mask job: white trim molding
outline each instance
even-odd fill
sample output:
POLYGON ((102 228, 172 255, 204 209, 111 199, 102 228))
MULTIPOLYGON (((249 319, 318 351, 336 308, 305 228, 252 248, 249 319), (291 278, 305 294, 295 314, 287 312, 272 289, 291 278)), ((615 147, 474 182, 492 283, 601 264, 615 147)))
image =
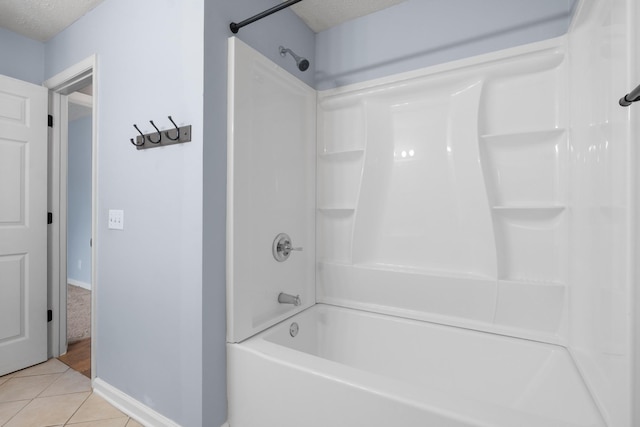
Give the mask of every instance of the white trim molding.
POLYGON ((162 415, 140 402, 104 381, 99 378, 95 378, 92 382, 94 392, 106 400, 112 405, 130 417, 147 427, 181 427, 180 425, 162 415))
POLYGON ((93 108, 93 96, 78 92, 74 92, 68 95, 68 102, 74 104, 82 106, 88 108, 93 108))
MULTIPOLYGON (((91 286, 92 290, 91 307, 91 346, 91 367, 92 377, 97 371, 96 359, 97 349, 97 291, 97 262, 96 249, 98 244, 97 237, 98 207, 98 130, 99 126, 97 105, 99 80, 97 61, 97 56, 94 54, 43 82, 43 86, 49 89, 52 98, 50 102, 54 116, 59 116, 60 125, 52 132, 53 148, 53 157, 50 177, 53 187, 49 192, 52 199, 50 210, 60 219, 51 225, 52 243, 50 260, 51 278, 50 290, 53 300, 49 302, 55 316, 49 339, 49 354, 54 357, 65 353, 67 348, 66 329, 66 306, 67 260, 66 231, 67 214, 66 210, 67 198, 67 151, 68 95, 85 86, 90 82, 93 84, 93 95, 91 99, 92 117, 92 177, 91 274, 91 286)), ((88 103, 88 99, 83 97, 83 102, 88 103)))
POLYGON ((83 81, 85 77, 92 76, 95 78, 96 55, 94 54, 77 63, 65 70, 46 80, 42 85, 53 91, 67 95, 75 91, 78 87, 77 83, 83 81))

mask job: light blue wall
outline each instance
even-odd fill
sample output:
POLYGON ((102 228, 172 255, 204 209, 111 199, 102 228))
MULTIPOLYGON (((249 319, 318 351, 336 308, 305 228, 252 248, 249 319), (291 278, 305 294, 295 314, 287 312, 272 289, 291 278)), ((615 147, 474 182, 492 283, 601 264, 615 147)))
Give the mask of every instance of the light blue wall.
MULTIPOLYGON (((46 44, 45 78, 49 78, 95 53, 97 57, 97 76, 94 83, 94 93, 97 98, 98 176, 97 271, 97 280, 93 284, 97 297, 97 377, 182 426, 202 426, 202 201, 204 0, 106 0, 46 44), (136 133, 133 123, 145 132, 153 130, 148 120, 153 120, 162 129, 170 128, 169 115, 180 125, 192 124, 192 141, 184 144, 138 151, 129 141, 136 133), (107 230, 108 209, 124 209, 124 231, 107 230)), ((213 360, 217 370, 224 370, 224 360, 213 360)))
POLYGON ((316 82, 319 90, 355 83, 515 46, 555 37, 566 33, 570 21, 574 0, 408 0, 401 4, 329 29, 317 35, 316 52, 316 82))
POLYGON ((90 244, 91 234, 91 143, 92 129, 91 116, 70 121, 68 127, 68 170, 67 231, 67 278, 91 286, 91 248, 90 244))
MULTIPOLYGON (((218 0, 207 0, 205 4, 205 77, 204 207, 203 286, 203 391, 204 427, 219 427, 226 419, 226 355, 225 351, 226 331, 225 278, 226 216, 227 94, 227 38, 232 35, 228 27, 230 21, 238 22, 273 6, 274 0, 244 0, 240 1, 218 0)), ((283 11, 241 29, 238 37, 293 74, 313 86, 313 60, 310 69, 303 73, 298 71, 291 57, 281 58, 277 48, 281 44, 310 59, 314 58, 315 34, 290 10, 283 11)))
MULTIPOLYGON (((99 74, 96 83, 99 153, 99 208, 97 250, 98 335, 97 376, 183 426, 219 426, 226 420, 225 289, 227 53, 228 24, 273 6, 273 0, 138 0, 108 0, 46 44, 44 80, 96 52, 99 74), (184 145, 137 151, 129 144, 135 122, 148 132, 150 119, 167 128, 170 114, 181 124, 193 124, 193 141, 184 145), (125 231, 106 230, 106 215, 109 208, 125 210, 125 231)), ((330 87, 394 73, 558 35, 566 29, 570 2, 563 0, 466 0, 411 1, 314 36, 289 9, 240 30, 240 38, 312 86, 317 76, 320 87, 330 87), (281 43, 312 60, 313 68, 301 75, 290 58, 281 58, 276 49, 281 43)))
POLYGON ((0 64, 0 74, 32 83, 40 85, 44 80, 44 65, 45 47, 43 43, 22 36, 6 29, 0 28, 0 64))

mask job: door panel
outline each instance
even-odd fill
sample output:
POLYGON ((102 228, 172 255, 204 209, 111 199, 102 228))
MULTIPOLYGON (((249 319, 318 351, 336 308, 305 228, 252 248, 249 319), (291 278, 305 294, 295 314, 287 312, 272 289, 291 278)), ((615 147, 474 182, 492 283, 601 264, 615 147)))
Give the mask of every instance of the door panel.
MULTIPOLYGON (((25 162, 25 144, 21 141, 13 141, 4 139, 0 139, 0 153, 2 153, 2 157, 0 157, 0 200, 2 200, 2 204, 0 204, 0 224, 4 225, 13 224, 20 224, 24 217, 24 202, 25 162)), ((0 99, 0 104, 2 103, 2 99, 0 99)))
POLYGON ((0 375, 21 369, 46 360, 47 350, 46 215, 47 191, 47 89, 0 75, 0 375))
POLYGON ((24 328, 24 300, 23 296, 25 271, 25 254, 20 255, 0 256, 0 287, 3 297, 0 301, 0 343, 20 336, 21 332, 24 328))

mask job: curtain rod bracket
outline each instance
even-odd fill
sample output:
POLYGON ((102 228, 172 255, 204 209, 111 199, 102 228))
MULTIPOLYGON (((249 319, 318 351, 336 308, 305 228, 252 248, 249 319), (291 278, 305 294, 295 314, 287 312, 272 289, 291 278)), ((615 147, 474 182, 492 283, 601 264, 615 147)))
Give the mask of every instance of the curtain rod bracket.
POLYGON ((238 23, 232 22, 229 27, 233 34, 237 34, 240 28, 250 24, 281 10, 289 7, 303 0, 289 0, 282 3, 238 23))

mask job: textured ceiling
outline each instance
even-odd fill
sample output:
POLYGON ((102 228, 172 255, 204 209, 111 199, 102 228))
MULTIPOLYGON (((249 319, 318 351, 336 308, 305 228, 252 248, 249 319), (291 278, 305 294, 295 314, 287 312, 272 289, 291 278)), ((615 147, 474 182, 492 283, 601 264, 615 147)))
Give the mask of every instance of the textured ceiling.
POLYGON ((60 32, 104 0, 0 0, 0 26, 29 38, 44 42, 60 32))
MULTIPOLYGON (((0 0, 0 26, 29 38, 45 42, 67 27, 99 4, 105 0, 0 0)), ((293 11, 304 20, 307 25, 315 32, 319 32, 352 19, 369 14, 405 1, 406 0, 304 0, 292 7, 293 11)))
POLYGON ((327 29, 347 21, 378 11, 405 1, 406 0, 304 0, 291 7, 296 14, 316 33, 327 29))

